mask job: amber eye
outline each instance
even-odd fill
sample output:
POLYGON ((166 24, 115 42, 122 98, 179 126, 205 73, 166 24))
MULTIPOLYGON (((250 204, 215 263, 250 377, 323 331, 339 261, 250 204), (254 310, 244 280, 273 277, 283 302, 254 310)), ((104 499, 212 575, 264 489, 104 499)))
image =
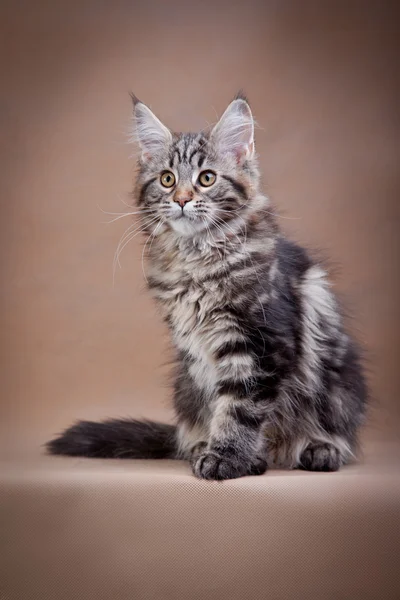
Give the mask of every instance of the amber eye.
POLYGON ((198 179, 200 184, 205 187, 208 187, 214 184, 216 179, 216 176, 214 172, 207 170, 209 171, 205 171, 201 172, 198 179))
POLYGON ((161 183, 164 187, 168 188, 172 187, 175 183, 175 177, 173 173, 169 171, 166 171, 161 174, 161 178, 160 179, 161 183))

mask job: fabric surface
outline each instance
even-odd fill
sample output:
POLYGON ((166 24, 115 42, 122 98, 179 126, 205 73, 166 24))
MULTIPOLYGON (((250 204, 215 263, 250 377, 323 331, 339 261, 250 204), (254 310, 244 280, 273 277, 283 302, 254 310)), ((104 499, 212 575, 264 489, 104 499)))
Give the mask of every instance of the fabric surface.
POLYGON ((2 580, 4 600, 84 598, 88 600, 213 599, 324 599, 397 600, 400 595, 399 559, 400 479, 398 470, 386 465, 348 467, 335 474, 270 471, 267 475, 220 483, 196 481, 184 463, 148 461, 94 461, 57 458, 37 460, 24 467, 4 469, 1 484, 2 536, 2 580))
POLYGON ((151 0, 144 2, 81 0, 3 1, 0 8, 0 170, 1 344, 0 459, 0 600, 157 600, 198 599, 367 600, 399 598, 400 495, 399 250, 399 46, 397 2, 232 1, 194 2, 151 0), (136 236, 124 249, 114 276, 112 266, 117 243, 132 220, 119 214, 128 211, 132 186, 134 148, 126 144, 131 115, 130 89, 174 130, 198 130, 215 121, 240 87, 247 93, 257 122, 256 143, 265 190, 273 200, 280 225, 290 237, 330 257, 334 287, 354 318, 348 325, 366 349, 372 401, 359 462, 334 474, 272 471, 264 475, 220 484, 195 481, 187 464, 176 462, 94 461, 46 457, 42 444, 75 420, 130 416, 170 421, 169 342, 157 310, 144 288, 146 267, 142 262, 143 240, 136 236))

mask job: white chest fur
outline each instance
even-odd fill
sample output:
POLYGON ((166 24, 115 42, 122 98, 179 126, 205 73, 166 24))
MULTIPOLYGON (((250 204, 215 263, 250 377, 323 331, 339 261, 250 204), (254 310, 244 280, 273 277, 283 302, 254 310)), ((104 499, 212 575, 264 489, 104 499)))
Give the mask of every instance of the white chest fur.
POLYGON ((172 329, 174 343, 179 350, 189 355, 192 361, 189 371, 198 387, 209 393, 213 392, 216 382, 216 365, 214 355, 214 351, 220 335, 217 314, 224 302, 223 296, 216 283, 205 286, 190 284, 185 293, 178 293, 175 298, 171 299, 167 308, 172 329))

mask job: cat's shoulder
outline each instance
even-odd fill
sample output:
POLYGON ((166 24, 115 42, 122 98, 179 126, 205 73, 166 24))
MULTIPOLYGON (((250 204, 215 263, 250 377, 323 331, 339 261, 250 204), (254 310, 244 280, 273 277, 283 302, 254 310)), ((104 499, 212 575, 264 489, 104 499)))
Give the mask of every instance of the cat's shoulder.
POLYGON ((286 238, 283 236, 279 236, 276 243, 276 256, 278 264, 278 270, 285 274, 300 277, 306 273, 315 263, 308 250, 299 244, 286 238))

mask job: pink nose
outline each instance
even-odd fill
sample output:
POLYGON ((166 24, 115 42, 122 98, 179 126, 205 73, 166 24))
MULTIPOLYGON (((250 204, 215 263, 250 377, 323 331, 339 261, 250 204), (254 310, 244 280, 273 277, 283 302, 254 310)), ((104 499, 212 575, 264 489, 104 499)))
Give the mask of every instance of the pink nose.
POLYGON ((182 208, 186 205, 185 204, 189 202, 192 198, 188 196, 176 196, 175 198, 174 196, 174 201, 178 203, 182 208))

